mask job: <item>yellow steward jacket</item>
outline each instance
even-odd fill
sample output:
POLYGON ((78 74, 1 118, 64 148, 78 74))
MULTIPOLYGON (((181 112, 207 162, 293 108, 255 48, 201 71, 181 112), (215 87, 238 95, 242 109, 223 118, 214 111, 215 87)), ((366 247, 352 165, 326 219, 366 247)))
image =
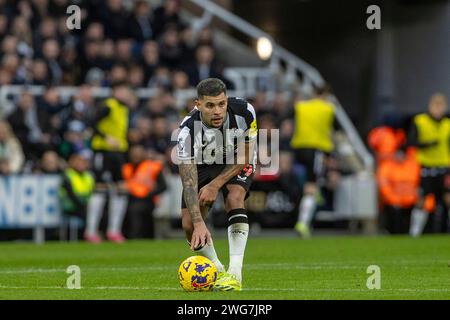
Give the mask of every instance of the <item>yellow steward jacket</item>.
POLYGON ((94 134, 91 144, 93 150, 100 151, 113 151, 126 152, 128 149, 128 144, 127 140, 129 113, 128 107, 117 100, 118 99, 110 98, 105 101, 105 106, 109 108, 110 110, 109 114, 98 122, 96 129, 105 136, 98 134, 94 134), (119 148, 117 149, 110 145, 106 140, 106 136, 111 136, 119 141, 119 148))
POLYGON ((417 154, 419 163, 423 166, 428 167, 449 167, 450 163, 450 150, 449 146, 450 138, 450 119, 444 118, 439 121, 435 120, 427 113, 418 114, 414 119, 414 123, 417 129, 417 138, 419 144, 425 144, 437 141, 437 144, 429 147, 419 148, 417 154))
POLYGON ((332 137, 334 118, 334 106, 325 100, 316 98, 306 101, 300 101, 295 106, 295 131, 290 143, 292 148, 296 149, 303 148, 308 148, 317 149, 326 152, 331 152, 334 148, 332 137))

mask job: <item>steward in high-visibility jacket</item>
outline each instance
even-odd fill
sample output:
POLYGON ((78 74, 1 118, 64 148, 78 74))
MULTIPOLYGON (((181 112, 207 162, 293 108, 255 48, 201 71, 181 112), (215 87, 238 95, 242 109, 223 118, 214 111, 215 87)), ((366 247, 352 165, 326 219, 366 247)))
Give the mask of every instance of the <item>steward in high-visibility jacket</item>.
POLYGON ((126 160, 126 154, 128 149, 129 108, 125 101, 130 101, 133 93, 127 83, 120 82, 113 85, 112 92, 112 97, 105 100, 98 109, 92 125, 94 132, 91 142, 91 149, 95 152, 94 156, 93 167, 97 182, 104 183, 118 182, 122 180, 121 173, 121 169, 126 160))
POLYGON ((305 101, 300 101, 295 105, 294 112, 294 117, 295 127, 293 136, 290 142, 290 146, 294 151, 296 161, 305 166, 307 176, 306 178, 308 182, 315 182, 319 176, 323 175, 325 163, 324 158, 334 150, 332 135, 334 131, 335 123, 335 118, 334 105, 322 97, 318 97, 305 101))
POLYGON ((165 182, 161 174, 163 167, 162 163, 158 161, 145 160, 137 164, 127 163, 122 167, 122 175, 124 179, 126 188, 131 196, 142 199, 144 198, 151 197, 164 191, 165 189, 165 182))
POLYGON ((293 136, 289 144, 294 151, 295 161, 304 166, 306 173, 306 182, 303 187, 303 195, 300 202, 297 222, 294 229, 303 237, 310 237, 311 225, 314 214, 317 207, 318 191, 319 190, 318 181, 325 176, 327 159, 334 149, 333 136, 336 124, 335 115, 335 107, 328 99, 331 95, 331 90, 327 84, 320 88, 316 88, 316 94, 315 98, 305 101, 300 101, 295 104, 294 109, 294 117, 295 127, 293 136))
POLYGON ((84 219, 86 216, 87 204, 93 192, 95 185, 95 181, 93 175, 88 171, 90 158, 91 158, 89 150, 84 150, 70 156, 68 168, 63 172, 62 183, 59 192, 60 203, 62 209, 65 214, 77 216, 84 219))
POLYGON ((162 162, 147 159, 145 148, 141 145, 133 145, 130 149, 129 156, 130 162, 125 164, 122 169, 122 174, 126 189, 128 190, 128 210, 126 219, 127 223, 124 223, 124 228, 127 238, 153 238, 155 231, 153 213, 157 201, 156 196, 166 190, 166 183, 162 173, 163 167, 162 162))
MULTIPOLYGON (((425 196, 433 193, 437 203, 444 205, 444 212, 450 207, 449 197, 444 195, 450 193, 449 187, 445 185, 445 178, 448 173, 450 165, 450 119, 446 116, 447 106, 447 101, 445 96, 439 92, 431 96, 428 107, 428 112, 419 114, 414 117, 408 137, 408 144, 417 147, 417 158, 421 167, 420 198, 416 207, 413 211, 411 218, 411 224, 410 235, 415 237, 420 235, 423 231, 430 230, 433 223, 431 221, 427 224, 428 216, 423 206, 425 196)), ((448 232, 447 220, 448 215, 444 214, 441 223, 441 232, 448 232)))
MULTIPOLYGON (((384 205, 400 208, 412 208, 416 203, 419 197, 420 171, 420 166, 417 161, 415 152, 412 148, 406 153, 405 157, 393 156, 394 157, 384 159, 379 165, 377 172, 377 178, 381 199, 384 205)), ((427 197, 424 206, 426 211, 430 212, 434 210, 435 201, 433 196, 427 197)))
POLYGON ((433 168, 448 168, 450 164, 450 118, 444 117, 437 119, 428 113, 423 113, 415 116, 414 118, 412 130, 413 130, 413 144, 418 147, 418 161, 422 167, 433 168))

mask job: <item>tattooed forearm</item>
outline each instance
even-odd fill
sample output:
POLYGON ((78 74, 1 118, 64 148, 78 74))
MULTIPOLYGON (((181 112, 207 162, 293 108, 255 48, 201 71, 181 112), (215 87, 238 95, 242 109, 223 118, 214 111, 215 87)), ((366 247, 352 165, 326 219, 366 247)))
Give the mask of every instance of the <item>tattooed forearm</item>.
POLYGON ((225 167, 222 171, 211 183, 217 187, 218 188, 220 188, 228 181, 233 177, 240 173, 242 169, 247 165, 245 164, 229 164, 225 166, 225 167))
POLYGON ((226 165, 222 171, 211 183, 218 188, 220 188, 228 181, 233 177, 240 173, 250 161, 250 157, 253 153, 254 147, 254 143, 252 140, 251 142, 239 145, 238 151, 237 164, 230 164, 226 165), (239 152, 239 150, 244 150, 244 152, 239 152))
POLYGON ((186 204, 191 217, 192 222, 195 223, 203 221, 200 209, 198 198, 198 183, 197 168, 196 164, 190 163, 181 163, 179 166, 179 171, 183 186, 183 192, 184 200, 186 204))

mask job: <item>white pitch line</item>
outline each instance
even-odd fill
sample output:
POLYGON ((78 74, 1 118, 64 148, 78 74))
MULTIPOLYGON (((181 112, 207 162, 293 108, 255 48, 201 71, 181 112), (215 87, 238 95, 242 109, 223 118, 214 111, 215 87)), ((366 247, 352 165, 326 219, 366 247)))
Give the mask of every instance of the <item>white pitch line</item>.
MULTIPOLYGON (((338 263, 325 262, 321 263, 307 264, 285 263, 250 264, 244 265, 245 269, 254 270, 262 270, 274 268, 279 269, 291 269, 289 268, 311 270, 318 269, 356 269, 365 268, 372 263, 366 262, 338 263)), ((177 265, 156 265, 154 266, 149 266, 137 267, 133 266, 115 267, 107 267, 95 266, 81 267, 81 271, 151 271, 162 271, 177 268, 177 265)), ((17 269, 0 269, 0 274, 15 274, 38 273, 54 273, 65 272, 66 270, 62 268, 19 268, 17 269)), ((389 266, 406 267, 419 267, 418 263, 414 262, 409 262, 415 265, 408 265, 405 263, 400 263, 396 262, 389 266)), ((427 266, 430 264, 420 261, 423 266, 427 266)), ((447 260, 441 263, 447 264, 447 260)))
MULTIPOLYGON (((264 291, 307 292, 363 292, 372 293, 376 292, 381 293, 410 292, 412 293, 433 292, 450 292, 450 289, 435 289, 431 288, 415 289, 409 288, 387 289, 381 289, 376 291, 365 289, 330 289, 296 288, 244 288, 243 291, 260 292, 264 291)), ((97 286, 95 287, 82 287, 79 290, 127 290, 131 291, 135 290, 144 291, 178 291, 182 292, 182 289, 177 287, 141 287, 119 286, 97 286)), ((68 290, 66 287, 56 286, 38 286, 34 287, 30 286, 8 286, 0 285, 0 289, 35 290, 61 289, 68 290)), ((78 291, 78 290, 69 290, 71 291, 78 291)))

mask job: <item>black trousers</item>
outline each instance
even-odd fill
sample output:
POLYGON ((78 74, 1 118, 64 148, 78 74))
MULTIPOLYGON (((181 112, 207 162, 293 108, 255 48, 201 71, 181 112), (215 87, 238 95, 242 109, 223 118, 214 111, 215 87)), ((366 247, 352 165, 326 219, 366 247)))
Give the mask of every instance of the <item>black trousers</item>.
POLYGON ((142 198, 137 198, 130 195, 128 200, 128 204, 127 213, 125 217, 123 228, 124 236, 129 239, 155 238, 154 221, 153 213, 154 207, 154 203, 150 197, 142 198))
POLYGON ((383 212, 383 216, 382 223, 384 228, 391 234, 407 234, 409 231, 411 212, 412 208, 401 208, 385 205, 383 212))

